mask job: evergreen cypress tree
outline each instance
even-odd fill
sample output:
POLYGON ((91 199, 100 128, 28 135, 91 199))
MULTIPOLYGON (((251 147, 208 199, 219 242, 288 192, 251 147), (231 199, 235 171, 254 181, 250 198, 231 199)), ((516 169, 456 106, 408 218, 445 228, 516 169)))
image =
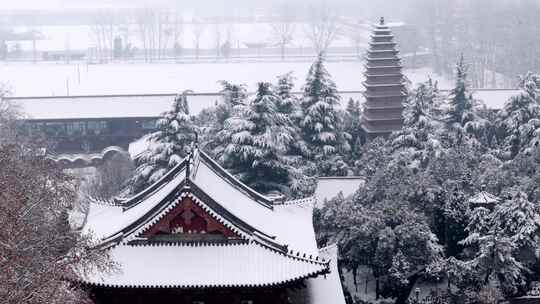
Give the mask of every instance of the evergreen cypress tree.
POLYGON ((286 114, 291 115, 295 114, 296 109, 298 101, 296 97, 292 93, 294 86, 294 78, 291 71, 288 73, 284 74, 277 77, 278 81, 275 90, 279 98, 277 104, 278 111, 286 114))
POLYGON ((464 56, 462 54, 456 66, 456 71, 455 75, 456 81, 455 87, 450 91, 449 100, 449 109, 447 113, 447 120, 449 124, 458 124, 462 126, 466 123, 468 118, 466 114, 472 110, 473 106, 473 101, 472 96, 468 89, 468 80, 467 78, 468 74, 467 67, 464 60, 464 56))
POLYGON ((337 94, 336 86, 327 70, 324 66, 324 58, 320 54, 309 70, 301 103, 302 117, 300 122, 301 134, 302 138, 306 145, 309 151, 305 151, 309 158, 315 161, 321 175, 347 175, 348 167, 343 158, 343 154, 347 153, 351 150, 348 142, 350 135, 343 131, 343 120, 342 115, 338 109, 340 98, 337 94))
POLYGON ((193 118, 189 113, 189 109, 186 94, 181 95, 177 95, 171 110, 162 114, 162 118, 157 121, 157 131, 149 135, 146 140, 149 144, 149 146, 136 161, 137 167, 130 183, 132 192, 138 192, 156 181, 163 176, 166 172, 179 163, 188 154, 190 145, 196 140, 198 129, 193 122, 193 118))
POLYGON ((486 130, 489 126, 488 122, 480 117, 477 111, 475 101, 469 91, 467 66, 465 63, 463 55, 461 55, 460 59, 456 65, 456 72, 455 76, 456 80, 456 85, 450 92, 448 99, 449 107, 446 119, 449 129, 454 137, 450 139, 459 144, 463 142, 466 137, 473 137, 477 139, 484 138, 486 130))
POLYGON ((215 157, 222 154, 224 148, 228 142, 225 142, 223 138, 216 136, 216 134, 224 130, 225 121, 235 115, 235 108, 239 108, 247 103, 248 96, 245 84, 235 84, 225 81, 221 81, 222 89, 220 92, 223 96, 223 100, 220 102, 216 102, 216 106, 202 113, 204 116, 198 115, 202 119, 206 118, 211 120, 203 122, 206 126, 202 130, 202 147, 207 151, 208 151, 215 157))
POLYGON ((350 137, 349 144, 351 148, 351 159, 358 159, 360 150, 363 140, 363 130, 361 126, 361 118, 362 112, 360 102, 354 100, 350 98, 347 104, 344 117, 344 131, 351 136, 350 137))
POLYGON ((288 116, 278 111, 277 106, 279 98, 272 90, 271 83, 259 83, 256 95, 247 106, 237 105, 238 112, 232 117, 226 120, 224 130, 216 135, 228 143, 220 156, 221 162, 250 187, 262 192, 268 192, 276 190, 289 194, 288 186, 292 181, 289 164, 284 156, 294 140, 294 131, 288 116))

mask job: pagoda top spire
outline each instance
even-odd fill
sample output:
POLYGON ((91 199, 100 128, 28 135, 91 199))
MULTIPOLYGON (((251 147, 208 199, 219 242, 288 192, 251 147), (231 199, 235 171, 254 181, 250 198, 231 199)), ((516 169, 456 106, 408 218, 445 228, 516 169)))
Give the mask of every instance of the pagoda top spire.
POLYGON ((380 25, 385 25, 385 18, 384 17, 380 17, 380 25))

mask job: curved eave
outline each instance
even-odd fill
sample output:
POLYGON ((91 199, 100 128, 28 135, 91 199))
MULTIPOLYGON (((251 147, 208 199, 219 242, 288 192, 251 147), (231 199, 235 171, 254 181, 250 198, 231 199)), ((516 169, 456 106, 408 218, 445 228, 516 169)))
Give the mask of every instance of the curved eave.
POLYGON ((378 75, 366 73, 364 73, 365 77, 368 78, 374 78, 391 77, 401 77, 404 75, 400 73, 392 74, 382 74, 378 75))
POLYGON ((402 58, 398 57, 399 56, 391 57, 381 58, 377 58, 366 56, 363 58, 367 61, 401 61, 402 58))
POLYGON ((389 134, 393 132, 401 130, 401 128, 383 129, 373 129, 365 126, 367 125, 363 124, 362 125, 363 130, 369 134, 381 134, 381 135, 385 134, 389 134))
POLYGON ((402 122, 403 120, 403 118, 369 118, 368 116, 364 116, 363 119, 368 122, 402 122))
POLYGON ((403 87, 405 86, 403 82, 397 83, 389 83, 375 84, 371 84, 366 82, 362 82, 363 86, 367 88, 371 88, 386 87, 403 87))
POLYGON ((96 282, 79 281, 83 284, 90 286, 121 289, 168 289, 191 290, 198 290, 225 289, 232 288, 230 289, 245 288, 276 288, 288 286, 292 284, 301 282, 306 279, 318 277, 318 276, 327 274, 330 272, 328 268, 321 270, 312 272, 305 275, 277 282, 262 283, 256 284, 196 284, 192 285, 186 284, 118 284, 96 283, 96 282))
POLYGON ((381 98, 393 98, 391 97, 398 98, 403 98, 407 97, 407 94, 403 93, 399 95, 371 95, 365 92, 364 91, 363 96, 366 98, 376 99, 381 98))
POLYGON ((402 69, 402 67, 401 65, 389 66, 371 66, 367 64, 363 66, 366 68, 364 69, 371 70, 389 69, 402 69))
POLYGON ((395 53, 395 54, 399 53, 399 50, 391 49, 393 50, 380 50, 368 49, 367 51, 368 55, 370 53, 375 53, 373 54, 380 53, 395 53))
POLYGON ((392 34, 379 34, 375 33, 377 34, 371 34, 370 37, 373 38, 394 38, 394 35, 392 34))
POLYGON ((404 106, 403 105, 397 106, 373 106, 366 104, 364 104, 364 108, 368 110, 387 110, 396 109, 403 110, 404 108, 404 106))
POLYGON ((380 42, 370 41, 369 44, 370 46, 374 46, 387 45, 395 46, 398 44, 395 42, 380 42))

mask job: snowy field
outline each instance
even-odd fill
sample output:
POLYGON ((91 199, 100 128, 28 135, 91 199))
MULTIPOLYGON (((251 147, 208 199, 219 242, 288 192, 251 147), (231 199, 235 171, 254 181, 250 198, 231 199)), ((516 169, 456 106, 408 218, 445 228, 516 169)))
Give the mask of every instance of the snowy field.
MULTIPOLYGON (((310 65, 310 62, 257 62, 251 63, 166 64, 113 64, 101 65, 41 63, 34 64, 28 63, 0 63, 0 82, 6 82, 12 87, 14 96, 52 96, 67 95, 69 88, 69 95, 137 94, 164 93, 174 93, 189 89, 197 93, 212 93, 220 90, 219 80, 248 84, 250 92, 254 90, 257 82, 264 81, 274 82, 277 75, 292 71, 297 79, 297 91, 302 85, 310 65)), ((364 69, 363 62, 328 62, 327 67, 340 91, 356 91, 363 90, 362 82, 364 69)), ((424 81, 430 75, 439 80, 441 89, 451 87, 451 82, 432 75, 432 71, 428 69, 404 70, 407 77, 414 83, 424 81)))

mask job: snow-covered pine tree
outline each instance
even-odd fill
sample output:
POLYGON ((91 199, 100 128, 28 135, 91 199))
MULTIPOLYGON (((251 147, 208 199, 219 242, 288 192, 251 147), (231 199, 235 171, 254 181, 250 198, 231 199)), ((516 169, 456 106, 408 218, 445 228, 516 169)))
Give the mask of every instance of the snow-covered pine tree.
POLYGON ((222 126, 226 119, 232 116, 232 112, 235 106, 240 105, 246 104, 248 96, 247 92, 246 85, 242 84, 236 84, 225 81, 219 81, 223 88, 220 92, 223 96, 223 102, 218 104, 216 107, 216 115, 218 120, 218 124, 222 126))
POLYGON ((198 127, 193 123, 193 118, 189 113, 189 109, 186 94, 176 95, 172 110, 162 114, 156 125, 157 131, 149 135, 145 140, 150 144, 147 148, 136 161, 136 168, 135 173, 130 182, 130 187, 132 192, 138 192, 156 181, 163 176, 166 172, 179 163, 188 154, 190 145, 196 140, 198 132, 198 127))
POLYGON ((236 84, 225 81, 219 81, 223 88, 220 92, 223 96, 223 101, 216 102, 216 106, 202 112, 198 116, 199 120, 211 118, 211 121, 205 121, 202 130, 201 146, 207 151, 216 157, 222 153, 224 148, 229 143, 224 141, 215 135, 224 129, 224 125, 226 120, 235 115, 235 109, 239 109, 247 103, 248 96, 246 86, 243 84, 236 84))
POLYGON ((256 95, 247 106, 242 106, 234 116, 226 120, 224 130, 216 135, 228 143, 220 156, 220 161, 244 182, 251 187, 264 193, 276 190, 289 194, 288 185, 292 182, 289 172, 290 168, 284 156, 294 139, 294 131, 288 116, 278 111, 277 104, 279 98, 272 90, 271 83, 259 83, 256 95))
POLYGON ((402 130, 391 135, 391 144, 393 153, 407 154, 407 159, 416 166, 426 163, 429 151, 440 149, 440 145, 435 131, 441 127, 438 118, 440 111, 440 106, 438 100, 439 95, 438 84, 429 78, 426 82, 419 84, 405 104, 405 108, 403 112, 404 124, 402 130))
POLYGON ((450 92, 448 99, 448 107, 446 120, 449 130, 455 135, 451 139, 456 143, 462 143, 465 139, 466 136, 478 138, 482 138, 488 126, 488 122, 480 117, 479 116, 476 109, 477 103, 473 98, 472 94, 469 90, 468 79, 468 69, 462 54, 456 66, 456 70, 455 74, 456 82, 455 86, 450 92))
MULTIPOLYGON (((515 296, 519 289, 525 287, 526 281, 526 275, 529 271, 524 264, 516 258, 516 251, 518 247, 512 239, 502 234, 492 232, 480 236, 475 240, 478 245, 478 249, 473 258, 469 260, 463 261, 452 258, 449 261, 449 267, 453 283, 458 284, 465 279, 469 280, 469 285, 481 285, 474 287, 479 288, 496 284, 506 296, 515 296)), ((459 286, 462 288, 468 288, 465 286, 459 286)))
POLYGON ((298 98, 291 93, 294 87, 294 81, 295 79, 291 72, 288 73, 284 74, 277 77, 277 84, 274 89, 276 93, 279 98, 277 102, 277 108, 280 113, 284 113, 290 115, 295 115, 298 109, 298 98))
POLYGON ((464 240, 460 241, 460 244, 468 246, 475 244, 478 240, 480 236, 485 235, 490 231, 492 223, 491 222, 492 215, 490 210, 486 208, 482 207, 477 207, 468 211, 468 223, 465 229, 468 235, 464 240))
POLYGON ((468 117, 464 117, 467 112, 471 111, 473 105, 472 96, 468 89, 469 86, 467 77, 468 75, 467 67, 464 60, 464 56, 462 54, 456 66, 455 73, 455 79, 456 83, 454 88, 450 91, 449 100, 449 108, 447 114, 447 120, 449 124, 453 124, 457 123, 463 125, 467 122, 463 120, 468 117))
POLYGON ((324 59, 321 53, 309 70, 303 91, 303 95, 301 103, 302 117, 300 124, 302 138, 308 148, 308 151, 304 151, 309 158, 315 161, 320 175, 346 175, 349 169, 342 156, 350 151, 350 146, 348 142, 351 136, 343 130, 343 118, 338 108, 339 106, 340 98, 337 92, 336 86, 324 65, 324 59))
POLYGON ((460 243, 470 246, 474 245, 478 247, 473 259, 462 263, 470 270, 476 272, 483 283, 487 284, 497 280, 507 295, 515 295, 516 291, 525 284, 525 274, 530 271, 526 268, 535 261, 534 257, 538 255, 538 240, 540 236, 540 211, 537 205, 530 202, 525 193, 518 192, 503 203, 496 206, 494 211, 490 212, 484 208, 477 208, 472 211, 468 228, 469 236, 460 243))
POLYGON ((521 249, 525 249, 533 254, 536 250, 540 236, 540 210, 537 205, 529 201, 527 195, 522 192, 518 192, 503 203, 497 206, 492 216, 492 230, 497 231, 509 237, 521 249))
POLYGON ((498 128, 503 135, 502 141, 504 157, 512 159, 520 152, 531 153, 533 148, 537 148, 540 144, 540 75, 529 73, 520 78, 520 92, 517 96, 512 96, 505 104, 503 108, 499 113, 497 123, 498 128))
POLYGON ((247 92, 245 84, 237 84, 228 82, 228 81, 223 80, 219 82, 222 86, 220 93, 224 95, 224 99, 225 103, 233 105, 244 103, 247 98, 247 92))
POLYGON ((302 112, 300 106, 300 101, 298 97, 293 94, 295 76, 290 72, 277 77, 277 83, 274 87, 277 96, 279 97, 277 101, 277 108, 278 112, 287 115, 293 131, 294 141, 289 144, 287 151, 284 156, 290 166, 289 173, 291 180, 289 187, 293 196, 304 197, 312 194, 316 186, 316 179, 312 176, 307 176, 305 172, 312 172, 312 163, 302 157, 302 151, 307 151, 305 144, 301 139, 300 130, 300 121, 302 118, 302 112))

